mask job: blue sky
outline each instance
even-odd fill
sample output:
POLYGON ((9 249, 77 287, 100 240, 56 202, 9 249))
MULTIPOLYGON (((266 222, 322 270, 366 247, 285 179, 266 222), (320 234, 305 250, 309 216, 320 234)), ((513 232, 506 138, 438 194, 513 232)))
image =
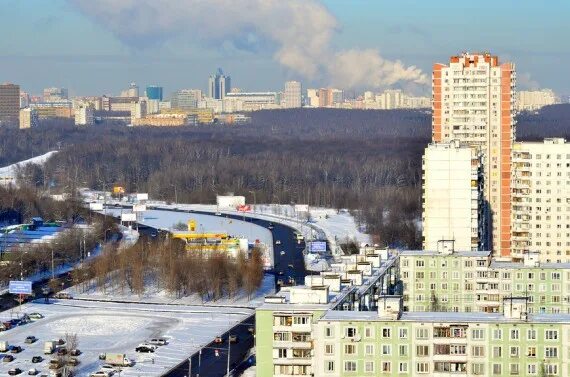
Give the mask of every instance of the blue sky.
MULTIPOLYGON (((144 47, 129 45, 107 26, 73 4, 73 0, 0 0, 2 19, 0 46, 0 81, 18 82, 24 90, 35 93, 48 86, 64 86, 77 95, 117 93, 131 81, 136 81, 141 86, 148 84, 162 84, 167 94, 179 88, 197 87, 205 89, 208 74, 219 66, 232 75, 232 84, 248 90, 277 90, 286 79, 299 79, 307 86, 328 84, 321 75, 310 79, 279 63, 273 56, 276 50, 269 42, 255 43, 255 48, 241 49, 218 40, 214 43, 195 41, 194 34, 184 31, 165 41, 144 47)), ((520 88, 536 86, 552 88, 560 94, 570 94, 570 76, 565 64, 570 59, 570 43, 566 40, 570 33, 567 18, 570 13, 570 1, 482 0, 475 2, 440 1, 322 0, 339 25, 330 42, 331 50, 377 49, 383 58, 402 61, 406 66, 414 65, 429 75, 432 63, 446 61, 450 55, 463 51, 487 50, 516 63, 520 88)))

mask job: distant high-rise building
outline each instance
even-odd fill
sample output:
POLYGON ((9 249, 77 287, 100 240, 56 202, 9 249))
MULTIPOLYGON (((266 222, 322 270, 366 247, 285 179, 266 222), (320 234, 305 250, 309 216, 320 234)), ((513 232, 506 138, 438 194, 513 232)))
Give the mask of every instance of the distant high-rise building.
POLYGON ((67 101, 68 99, 68 89, 64 88, 60 88, 52 87, 50 88, 45 88, 43 91, 43 101, 46 102, 54 102, 67 101))
POLYGON ((423 250, 436 250, 440 241, 453 241, 456 249, 466 251, 487 250, 486 222, 485 208, 482 195, 483 183, 483 177, 480 152, 466 145, 460 146, 459 141, 448 143, 435 143, 428 146, 425 151, 422 164, 423 170, 422 199, 423 250))
POLYGON ((163 97, 162 96, 162 86, 151 85, 146 87, 146 92, 145 90, 146 98, 147 98, 151 100, 155 100, 162 101, 163 97))
POLYGON ((517 92, 517 100, 516 104, 519 111, 532 111, 537 110, 545 106, 556 104, 559 100, 556 95, 552 90, 548 89, 542 89, 544 90, 526 91, 521 91, 517 92))
POLYGON ((38 120, 39 118, 37 110, 28 108, 26 108, 19 111, 19 128, 22 129, 26 129, 36 127, 38 124, 38 120))
POLYGON ((146 91, 146 97, 150 100, 155 100, 162 101, 163 99, 163 88, 160 86, 151 85, 153 86, 147 86, 146 91))
POLYGON ((221 68, 219 68, 217 74, 209 76, 208 87, 208 97, 216 99, 223 99, 227 93, 231 92, 231 76, 225 76, 221 68))
POLYGON ((94 111, 92 107, 88 105, 80 105, 75 111, 75 125, 93 125, 94 123, 94 111))
POLYGON ((302 86, 300 82, 296 81, 289 81, 285 83, 284 89, 283 106, 285 108, 298 108, 302 106, 302 86))
POLYGON ((20 101, 20 86, 8 83, 0 84, 0 122, 11 122, 18 123, 19 119, 20 101))
POLYGON ((319 90, 317 89, 307 89, 307 93, 306 104, 307 105, 311 107, 319 107, 319 90))
POLYGON ((194 109, 198 107, 198 103, 202 97, 202 91, 198 89, 183 89, 174 93, 171 98, 171 107, 173 108, 186 110, 190 109, 194 109))
POLYGON ((484 199, 490 205, 492 249, 496 256, 510 256, 513 241, 511 237, 511 155, 514 138, 515 114, 515 68, 513 63, 499 64, 499 58, 488 53, 479 53, 473 54, 466 53, 451 57, 449 65, 437 64, 433 65, 433 87, 432 136, 433 142, 448 142, 456 140, 481 152, 483 156, 484 186, 484 199))
POLYGON ((21 91, 20 94, 20 108, 22 109, 28 107, 29 107, 30 101, 30 97, 28 93, 21 91))
POLYGON ((134 82, 131 82, 128 89, 125 90, 121 92, 120 97, 139 97, 139 89, 138 85, 134 82))

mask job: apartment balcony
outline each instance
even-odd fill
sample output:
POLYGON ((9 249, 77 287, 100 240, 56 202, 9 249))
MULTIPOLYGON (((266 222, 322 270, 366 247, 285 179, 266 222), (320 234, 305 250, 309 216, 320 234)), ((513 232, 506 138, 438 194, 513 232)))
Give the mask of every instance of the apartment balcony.
POLYGON ((274 325, 273 327, 273 331, 276 332, 280 331, 289 332, 311 332, 312 330, 312 324, 308 323, 310 324, 302 324, 280 325, 274 325))
POLYGON ((312 341, 308 340, 310 341, 274 341, 273 344, 274 348, 287 348, 306 349, 313 349, 313 345, 312 341))
POLYGON ((312 363, 312 357, 290 357, 286 358, 273 358, 273 364, 284 365, 293 365, 310 366, 312 363))

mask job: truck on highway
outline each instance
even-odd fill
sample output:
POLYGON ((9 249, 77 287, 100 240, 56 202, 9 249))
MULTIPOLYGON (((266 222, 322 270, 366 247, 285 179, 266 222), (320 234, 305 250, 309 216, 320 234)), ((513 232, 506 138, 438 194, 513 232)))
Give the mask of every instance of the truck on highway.
POLYGON ((127 358, 126 354, 120 353, 106 353, 105 356, 105 362, 108 364, 115 366, 131 366, 133 365, 133 361, 128 358, 127 358))
POLYGON ((44 344, 44 354, 49 355, 47 354, 51 354, 55 351, 56 347, 56 342, 54 341, 46 341, 44 344))

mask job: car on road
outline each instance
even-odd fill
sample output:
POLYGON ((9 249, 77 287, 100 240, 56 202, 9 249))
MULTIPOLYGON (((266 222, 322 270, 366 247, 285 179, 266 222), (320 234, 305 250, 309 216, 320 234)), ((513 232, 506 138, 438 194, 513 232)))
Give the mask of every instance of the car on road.
POLYGON ((237 335, 229 335, 229 339, 228 337, 229 343, 236 343, 240 340, 239 339, 237 335))
POLYGON ((248 327, 248 332, 252 333, 253 334, 255 333, 255 329, 252 325, 251 327, 248 327))
POLYGON ((90 377, 111 377, 111 374, 107 371, 100 370, 100 371, 95 372, 91 374, 90 373, 90 377))
POLYGON ((140 345, 135 348, 136 353, 137 352, 142 353, 154 353, 156 349, 156 346, 150 345, 140 345))
POLYGON ((73 298, 72 295, 66 292, 57 292, 54 297, 57 299, 71 299, 73 298))
POLYGON ((271 222, 268 226, 269 231, 270 230, 273 230, 274 228, 274 226, 271 222))
POLYGON ((23 351, 21 350, 23 350, 21 346, 13 346, 10 348, 10 352, 13 353, 19 353, 23 351))
POLYGON ((33 368, 28 371, 28 375, 36 375, 40 373, 39 370, 38 370, 34 368, 33 368))
POLYGON ((280 255, 285 255, 285 251, 283 249, 280 253, 280 255))
POLYGON ((147 341, 148 344, 159 346, 163 346, 168 344, 167 340, 164 338, 153 338, 147 341))
POLYGON ((41 356, 33 356, 31 360, 33 364, 34 363, 41 363, 43 361, 43 357, 41 356))
POLYGON ((278 274, 278 275, 282 276, 280 275, 284 275, 284 272, 283 271, 279 271, 278 274))
POLYGON ((223 343, 224 341, 222 337, 218 336, 216 338, 215 336, 214 343, 219 344, 223 343))
POLYGON ((288 268, 291 269, 295 268, 294 267, 293 264, 288 264, 288 268))
POLYGON ((27 336, 25 340, 26 345, 27 344, 32 344, 36 342, 39 339, 34 336, 27 336))
POLYGON ((13 368, 8 371, 8 375, 13 376, 13 375, 17 375, 22 373, 22 370, 19 368, 13 368))
POLYGON ((216 212, 215 215, 217 216, 221 216, 221 212, 216 212))
POLYGON ((2 362, 11 362, 15 359, 13 355, 6 355, 2 358, 2 362))
POLYGON ((281 245, 281 241, 280 240, 276 240, 275 243, 277 245, 281 245))
POLYGON ((113 375, 118 372, 116 368, 113 366, 109 364, 106 364, 102 365, 100 370, 106 372, 108 372, 110 376, 114 376, 113 375))

